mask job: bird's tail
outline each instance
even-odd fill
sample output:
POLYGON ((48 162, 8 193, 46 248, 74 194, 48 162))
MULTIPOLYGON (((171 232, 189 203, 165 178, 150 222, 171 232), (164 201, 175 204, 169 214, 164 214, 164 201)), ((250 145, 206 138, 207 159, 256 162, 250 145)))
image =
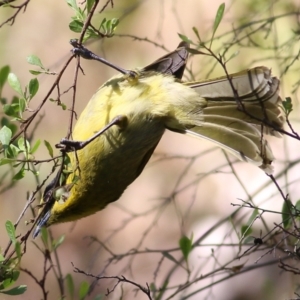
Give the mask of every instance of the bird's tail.
POLYGON ((240 159, 254 164, 260 167, 268 174, 272 173, 272 169, 271 163, 274 158, 270 147, 264 137, 265 133, 279 137, 281 136, 278 130, 282 129, 285 119, 282 108, 282 100, 279 94, 279 80, 275 77, 271 77, 271 70, 265 67, 258 67, 230 75, 231 84, 227 76, 207 81, 186 83, 186 85, 196 90, 199 95, 207 100, 207 106, 200 109, 201 121, 197 121, 197 110, 190 114, 195 117, 195 126, 185 130, 185 133, 194 136, 207 139, 233 154, 240 159))

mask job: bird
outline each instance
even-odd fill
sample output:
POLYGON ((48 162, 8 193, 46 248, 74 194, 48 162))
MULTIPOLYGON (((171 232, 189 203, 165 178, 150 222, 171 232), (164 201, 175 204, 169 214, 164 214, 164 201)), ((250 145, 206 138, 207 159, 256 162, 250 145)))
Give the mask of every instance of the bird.
POLYGON ((63 148, 70 162, 66 172, 59 171, 57 175, 45 189, 42 199, 42 207, 36 221, 33 237, 38 236, 41 228, 64 222, 74 221, 102 210, 109 204, 119 199, 125 190, 142 172, 166 130, 188 135, 200 139, 206 139, 232 154, 239 159, 257 166, 270 175, 273 171, 272 162, 274 158, 270 145, 265 138, 266 134, 279 137, 285 121, 279 89, 280 83, 279 79, 273 76, 270 69, 264 66, 259 66, 214 79, 190 82, 184 82, 182 79, 189 54, 189 44, 182 41, 176 49, 145 67, 131 71, 124 71, 105 82, 92 97, 76 122, 72 135, 73 141, 63 139, 58 147, 63 148))

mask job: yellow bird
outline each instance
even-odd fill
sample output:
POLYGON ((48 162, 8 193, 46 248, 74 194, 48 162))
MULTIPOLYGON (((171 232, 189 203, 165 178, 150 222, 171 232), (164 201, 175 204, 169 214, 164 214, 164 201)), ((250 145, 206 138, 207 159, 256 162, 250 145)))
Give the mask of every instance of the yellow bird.
POLYGON ((261 66, 230 75, 231 82, 225 77, 199 82, 181 82, 188 54, 187 45, 183 41, 176 50, 156 61, 143 69, 114 77, 101 86, 91 99, 81 114, 74 128, 73 141, 62 141, 62 146, 76 151, 68 152, 71 168, 64 183, 60 183, 60 178, 55 178, 46 189, 43 197, 44 205, 40 214, 33 236, 37 236, 41 227, 63 222, 73 221, 92 214, 104 208, 110 203, 118 200, 126 188, 140 175, 160 140, 166 129, 200 138, 208 139, 240 159, 258 166, 267 173, 272 173, 273 153, 264 137, 264 133, 280 136, 276 129, 282 129, 285 119, 281 106, 282 101, 279 95, 279 80, 271 75, 271 71, 267 67, 261 66))

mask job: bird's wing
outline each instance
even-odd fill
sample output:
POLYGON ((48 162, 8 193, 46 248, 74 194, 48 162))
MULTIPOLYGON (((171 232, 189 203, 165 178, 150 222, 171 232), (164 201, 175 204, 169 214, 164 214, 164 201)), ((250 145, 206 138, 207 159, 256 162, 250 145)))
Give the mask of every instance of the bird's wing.
POLYGON ((188 57, 188 53, 187 49, 189 45, 189 44, 185 42, 181 42, 178 46, 173 52, 169 53, 147 66, 142 69, 142 72, 149 72, 154 71, 159 73, 173 75, 176 79, 181 79, 183 75, 188 57))

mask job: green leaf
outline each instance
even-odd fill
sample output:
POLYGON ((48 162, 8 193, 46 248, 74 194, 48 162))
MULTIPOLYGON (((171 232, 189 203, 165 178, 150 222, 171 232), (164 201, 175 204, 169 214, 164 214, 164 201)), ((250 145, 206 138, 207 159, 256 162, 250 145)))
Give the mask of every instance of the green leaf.
POLYGON ((20 98, 19 101, 19 110, 20 112, 24 112, 26 108, 26 100, 24 98, 20 98))
POLYGON ((202 42, 198 29, 195 27, 192 28, 192 29, 198 39, 201 44, 202 42))
POLYGON ((65 104, 61 102, 60 105, 64 111, 65 109, 66 111, 67 107, 66 104, 65 104))
POLYGON ((47 228, 43 227, 42 227, 40 231, 41 232, 41 236, 42 240, 43 241, 46 246, 47 244, 47 249, 49 249, 49 237, 47 228))
POLYGON ((57 249, 64 241, 65 239, 65 235, 62 235, 58 240, 54 240, 53 243, 53 249, 57 249))
POLYGON ((38 75, 43 73, 45 72, 33 70, 29 70, 29 72, 33 75, 38 75))
POLYGON ((102 22, 100 23, 99 28, 100 29, 104 30, 106 21, 106 18, 103 18, 102 22))
POLYGON ((242 225, 241 228, 241 237, 244 238, 247 236, 249 236, 252 232, 252 227, 251 229, 250 225, 242 225))
POLYGON ((189 237, 183 236, 179 241, 179 245, 185 260, 186 262, 187 260, 189 255, 192 249, 192 239, 187 238, 189 237))
POLYGON ((38 176, 39 176, 40 172, 39 171, 29 170, 31 171, 33 175, 38 176))
POLYGON ((116 29, 118 24, 119 24, 119 19, 115 18, 112 19, 107 21, 104 25, 104 29, 105 33, 109 36, 113 36, 112 35, 116 29))
POLYGON ((74 20, 70 22, 69 25, 70 30, 74 32, 79 33, 82 31, 83 26, 83 22, 82 22, 78 20, 74 20))
POLYGON ((1 97, 1 94, 0 96, 0 104, 2 104, 3 105, 7 103, 7 98, 1 97))
POLYGON ((164 295, 169 283, 168 279, 167 281, 166 279, 165 281, 159 289, 159 293, 155 299, 157 300, 161 300, 163 296, 164 295))
POLYGON ((27 289, 27 286, 25 285, 21 285, 19 286, 18 286, 9 290, 5 291, 0 291, 0 293, 2 293, 8 295, 20 295, 24 293, 27 289))
POLYGON ((252 233, 252 229, 251 227, 254 221, 259 214, 259 213, 258 209, 254 209, 246 224, 243 224, 241 227, 241 237, 244 238, 248 236, 252 233))
POLYGON ((41 141, 38 139, 35 143, 31 149, 30 153, 33 154, 36 152, 40 145, 41 141))
POLYGON ((252 213, 247 223, 247 225, 251 225, 259 214, 259 212, 257 208, 255 208, 252 213))
POLYGON ((76 0, 67 0, 67 4, 75 10, 78 11, 78 8, 76 0))
POLYGON ((14 90, 20 95, 23 97, 24 97, 24 96, 19 79, 18 78, 14 73, 10 73, 8 76, 8 82, 9 84, 12 88, 14 90))
POLYGON ((296 212, 297 216, 298 218, 300 215, 300 201, 299 199, 296 203, 295 207, 296 211, 295 214, 296 212))
POLYGON ((49 155, 53 158, 53 149, 49 142, 45 140, 44 139, 44 143, 46 147, 48 150, 49 155))
POLYGON ((222 20, 224 13, 225 7, 225 3, 222 3, 219 7, 217 11, 217 13, 214 21, 213 30, 213 35, 214 35, 216 31, 219 26, 219 25, 222 20))
POLYGON ((10 163, 14 162, 13 161, 12 159, 6 158, 1 158, 0 161, 0 166, 10 163))
POLYGON ((18 142, 19 152, 23 152, 26 158, 27 159, 28 159, 28 155, 31 151, 30 143, 22 137, 18 139, 18 142))
POLYGON ((252 236, 248 236, 243 239, 243 244, 253 244, 253 241, 254 237, 252 236))
POLYGON ((154 282, 151 282, 149 286, 151 292, 156 292, 157 290, 156 286, 154 282))
MULTIPOLYGON (((18 140, 18 146, 21 151, 26 151, 25 142, 24 138, 22 137, 21 136, 18 140)), ((30 145, 27 143, 26 143, 28 148, 28 146, 30 145)))
POLYGON ((0 130, 0 141, 3 146, 8 146, 10 142, 12 136, 12 132, 11 131, 7 126, 3 126, 0 130))
POLYGON ((70 297, 68 298, 73 299, 74 299, 74 294, 75 288, 73 279, 71 274, 67 274, 65 278, 68 291, 69 291, 70 297))
POLYGON ((14 96, 11 102, 12 105, 18 105, 19 103, 19 97, 15 96, 14 96))
MULTIPOLYGON (((119 23, 119 19, 115 18, 108 20, 105 19, 107 18, 104 18, 101 23, 99 27, 99 28, 103 33, 105 35, 108 37, 112 37, 114 32, 116 29, 119 23)), ((88 33, 91 37, 96 35, 97 37, 97 33, 92 31, 88 32, 88 33)))
POLYGON ((21 260, 21 245, 17 240, 15 244, 14 247, 15 245, 15 250, 17 255, 18 261, 19 263, 21 260))
POLYGON ((291 213, 293 213, 294 209, 292 202, 288 199, 283 202, 282 213, 282 221, 285 229, 289 228, 291 224, 291 213))
POLYGON ((4 85, 7 80, 10 70, 10 67, 9 66, 5 66, 1 68, 0 71, 0 93, 4 85))
POLYGON ((87 13, 89 13, 91 9, 95 2, 95 0, 87 0, 87 4, 86 5, 87 9, 87 13))
POLYGON ((7 149, 7 158, 16 158, 20 151, 18 150, 20 149, 15 146, 16 145, 10 144, 8 148, 7 149))
POLYGON ((3 110, 6 115, 12 117, 16 117, 18 116, 17 112, 19 111, 19 103, 16 107, 16 104, 6 104, 3 106, 3 110))
POLYGON ((192 41, 187 37, 186 36, 179 33, 178 32, 178 36, 182 39, 181 40, 188 43, 192 43, 192 41))
POLYGON ((282 104, 285 112, 288 116, 293 110, 293 106, 292 99, 290 97, 286 97, 284 101, 282 101, 282 104))
POLYGON ((216 31, 219 26, 224 14, 225 7, 225 3, 222 3, 219 7, 217 11, 216 16, 214 22, 213 28, 213 32, 211 40, 211 44, 214 37, 216 31))
POLYGON ((79 290, 79 298, 80 300, 84 300, 84 299, 88 293, 89 289, 89 283, 85 281, 84 281, 82 282, 81 282, 79 290))
POLYGON ((25 170, 23 166, 13 177, 13 178, 11 179, 15 181, 20 180, 25 177, 25 170))
POLYGON ((175 262, 176 264, 180 264, 179 263, 170 253, 166 251, 162 251, 162 255, 167 258, 173 262, 175 262))
POLYGON ((8 220, 7 220, 5 224, 6 230, 9 237, 13 244, 15 244, 17 240, 16 241, 15 228, 12 222, 8 220))
POLYGON ((111 28, 111 20, 107 20, 107 21, 104 25, 104 30, 107 32, 109 32, 111 28))
POLYGON ((44 69, 44 67, 39 57, 38 57, 34 55, 31 55, 27 57, 27 61, 29 64, 37 66, 43 69, 44 69))
POLYGON ((115 31, 117 27, 119 24, 119 19, 115 18, 113 18, 111 24, 113 32, 114 31, 115 31))
POLYGON ((8 118, 4 117, 1 120, 1 127, 7 126, 12 132, 12 134, 13 136, 16 132, 18 128, 15 124, 11 123, 8 118))
POLYGON ((39 83, 37 79, 35 78, 30 80, 28 88, 29 88, 30 99, 32 99, 36 94, 39 88, 39 83))
POLYGON ((13 270, 5 274, 5 278, 4 280, 2 279, 1 281, 0 290, 2 289, 6 289, 15 283, 19 277, 20 273, 20 272, 16 270, 13 270))

